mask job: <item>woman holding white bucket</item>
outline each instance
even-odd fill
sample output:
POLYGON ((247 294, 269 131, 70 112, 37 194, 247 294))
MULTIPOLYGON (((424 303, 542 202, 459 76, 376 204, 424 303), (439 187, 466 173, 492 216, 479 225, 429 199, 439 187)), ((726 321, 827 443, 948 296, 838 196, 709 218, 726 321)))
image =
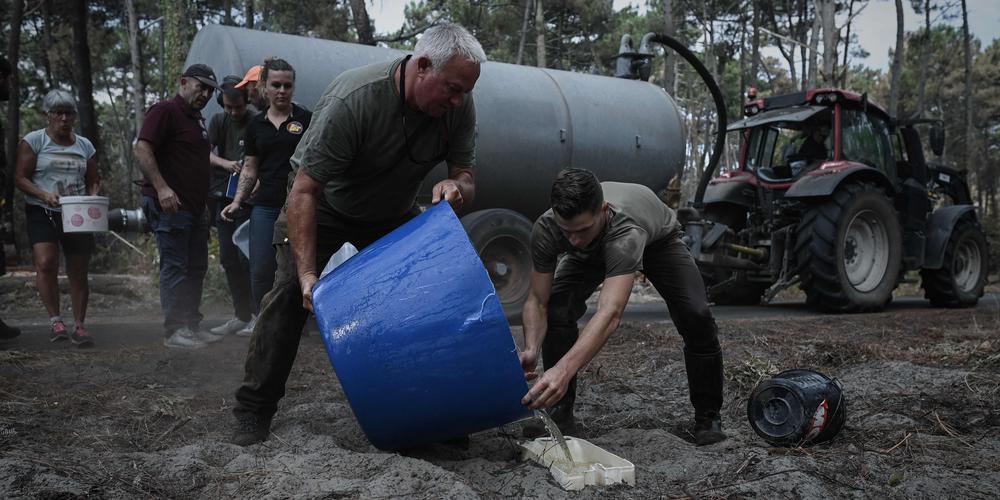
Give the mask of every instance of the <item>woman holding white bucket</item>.
POLYGON ((28 133, 17 146, 15 184, 25 195, 26 223, 36 271, 36 287, 50 318, 52 342, 69 340, 80 347, 94 344, 84 325, 89 294, 88 279, 88 265, 95 245, 92 233, 72 233, 63 231, 60 197, 65 196, 96 196, 100 183, 95 148, 89 140, 73 132, 77 112, 76 101, 70 93, 62 90, 52 90, 43 98, 43 110, 47 117, 48 127, 28 133), (68 330, 60 314, 60 300, 58 287, 59 249, 60 244, 65 256, 75 327, 72 333, 68 330))

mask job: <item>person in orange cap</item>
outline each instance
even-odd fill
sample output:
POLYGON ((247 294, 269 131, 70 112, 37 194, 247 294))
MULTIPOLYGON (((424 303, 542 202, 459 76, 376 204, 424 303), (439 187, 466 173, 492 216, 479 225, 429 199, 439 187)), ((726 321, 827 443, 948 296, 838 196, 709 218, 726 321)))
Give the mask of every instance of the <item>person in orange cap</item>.
POLYGON ((249 93, 250 102, 258 109, 265 109, 267 105, 266 99, 261 88, 260 78, 263 67, 262 65, 255 65, 250 68, 245 75, 242 81, 234 87, 238 89, 246 88, 249 93))

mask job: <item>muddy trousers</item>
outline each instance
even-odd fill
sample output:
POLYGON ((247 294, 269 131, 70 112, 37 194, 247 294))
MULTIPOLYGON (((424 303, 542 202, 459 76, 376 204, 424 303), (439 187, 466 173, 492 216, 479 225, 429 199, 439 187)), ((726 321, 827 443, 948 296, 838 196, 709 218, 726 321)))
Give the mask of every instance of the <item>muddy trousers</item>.
MULTIPOLYGON (((302 307, 302 295, 294 260, 290 247, 287 243, 275 244, 277 268, 272 289, 264 296, 256 325, 251 335, 245 365, 245 375, 242 385, 236 392, 236 404, 233 411, 237 416, 249 414, 261 417, 270 417, 276 412, 278 401, 285 395, 285 386, 297 353, 303 328, 308 318, 308 311, 302 307)), ((317 227, 316 272, 322 270, 332 255, 346 242, 350 242, 360 250, 399 226, 400 222, 388 225, 360 227, 347 225, 335 228, 317 227)))
MULTIPOLYGON (((666 303, 672 320, 684 342, 684 356, 691 402, 695 410, 696 421, 718 416, 722 404, 723 366, 717 326, 709 308, 704 285, 699 271, 687 248, 679 237, 668 237, 645 248, 643 256, 643 272, 666 303)), ((585 262, 567 255, 560 260, 555 272, 552 290, 548 304, 547 329, 542 348, 543 366, 547 369, 551 368, 572 348, 579 335, 578 322, 587 310, 586 301, 605 278, 603 265, 585 262)), ((570 382, 566 395, 552 409, 557 414, 571 414, 576 394, 576 376, 570 382)))

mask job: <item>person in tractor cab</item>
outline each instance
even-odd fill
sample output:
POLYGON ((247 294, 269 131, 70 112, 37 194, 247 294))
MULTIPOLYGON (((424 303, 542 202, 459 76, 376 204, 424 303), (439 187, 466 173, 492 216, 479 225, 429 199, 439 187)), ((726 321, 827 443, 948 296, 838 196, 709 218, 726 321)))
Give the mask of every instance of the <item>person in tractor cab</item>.
POLYGON ((807 124, 799 136, 789 146, 785 156, 786 163, 790 168, 791 177, 796 177, 806 169, 806 167, 817 162, 826 160, 831 158, 831 127, 825 123, 817 123, 815 124, 807 124))
MULTIPOLYGON (((551 191, 551 209, 540 216, 534 225, 531 237, 532 266, 529 296, 523 310, 525 346, 519 357, 527 380, 538 379, 521 401, 532 409, 548 408, 551 417, 565 434, 577 432, 573 409, 576 396, 577 375, 597 354, 618 327, 632 290, 635 272, 641 269, 666 302, 672 320, 684 342, 684 357, 691 402, 695 411, 695 444, 703 445, 725 440, 720 415, 723 398, 723 359, 716 322, 709 308, 703 279, 683 240, 676 214, 644 185, 600 181, 589 170, 569 168, 559 173, 551 191), (580 332, 577 323, 587 310, 586 300, 602 284, 597 311, 580 332), (540 354, 545 368, 541 375, 536 371, 540 354)), ((543 430, 530 424, 523 429, 527 438, 539 435, 543 430)))

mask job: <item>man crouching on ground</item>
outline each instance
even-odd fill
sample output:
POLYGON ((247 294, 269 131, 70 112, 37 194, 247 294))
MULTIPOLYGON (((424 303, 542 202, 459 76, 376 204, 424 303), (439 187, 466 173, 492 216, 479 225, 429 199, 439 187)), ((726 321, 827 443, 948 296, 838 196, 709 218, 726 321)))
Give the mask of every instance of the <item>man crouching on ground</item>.
MULTIPOLYGON (((631 292, 635 273, 641 269, 666 302, 673 322, 684 341, 684 355, 691 401, 695 410, 695 441, 700 446, 726 439, 721 427, 720 411, 722 402, 723 364, 716 323, 708 306, 704 284, 697 267, 681 237, 681 227, 673 210, 666 206, 650 189, 642 185, 611 182, 600 183, 592 172, 580 169, 567 169, 560 172, 551 190, 551 208, 534 223, 531 239, 533 269, 530 276, 530 293, 523 310, 525 348, 519 357, 528 380, 538 379, 521 402, 533 409, 551 408, 550 415, 565 433, 575 433, 573 410, 576 393, 576 375, 594 358, 619 325, 631 292), (587 310, 586 300, 603 282, 596 312, 580 333, 576 324, 587 310), (541 353, 545 369, 539 378, 535 368, 541 353)), ((531 437, 541 431, 527 426, 525 433, 531 437)))

